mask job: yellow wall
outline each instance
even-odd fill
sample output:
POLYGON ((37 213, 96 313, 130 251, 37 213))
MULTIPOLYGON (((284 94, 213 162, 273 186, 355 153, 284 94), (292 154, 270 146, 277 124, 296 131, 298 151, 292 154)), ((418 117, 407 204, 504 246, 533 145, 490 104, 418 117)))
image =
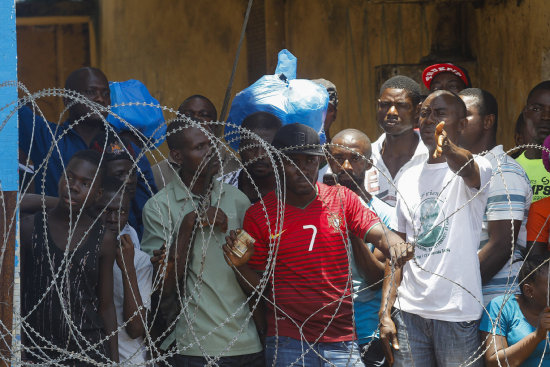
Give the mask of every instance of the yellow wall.
MULTIPOLYGON (((298 76, 304 78, 326 78, 337 84, 340 100, 339 115, 333 130, 351 127, 363 129, 372 139, 378 136, 374 108, 377 97, 375 67, 384 64, 416 64, 430 52, 435 5, 431 3, 385 3, 381 1, 341 0, 263 0, 265 4, 267 65, 268 71, 273 69, 278 49, 285 46, 298 57, 298 76)), ((188 95, 199 93, 209 96, 220 110, 229 77, 247 2, 246 0, 194 1, 189 0, 139 1, 102 0, 100 4, 99 41, 100 64, 111 80, 141 79, 162 104, 175 107, 188 95)), ((487 0, 485 5, 476 9, 471 4, 467 6, 468 39, 475 63, 469 66, 473 83, 492 92, 498 99, 501 114, 499 140, 509 147, 513 146, 513 126, 529 89, 544 78, 550 78, 550 24, 547 20, 550 9, 550 0, 523 0, 518 7, 517 0, 487 0)), ((248 85, 245 41, 232 95, 248 85)))
MULTIPOLYGON (((299 59, 299 76, 309 78, 326 77, 337 85, 341 104, 334 131, 347 127, 363 129, 372 138, 376 138, 379 133, 375 119, 375 102, 379 95, 375 85, 375 66, 385 64, 415 64, 430 52, 433 22, 429 21, 436 15, 434 4, 423 5, 418 3, 396 4, 351 0, 296 0, 287 2, 286 31, 287 46, 299 59)), ((550 13, 550 0, 525 0, 518 6, 516 0, 505 0, 501 2, 486 1, 487 5, 476 9, 471 5, 467 7, 468 31, 471 51, 476 62, 470 72, 474 86, 486 89, 493 93, 499 102, 500 122, 498 141, 508 148, 513 146, 513 132, 516 119, 522 108, 528 91, 541 80, 550 79, 550 23, 547 18, 550 13)))

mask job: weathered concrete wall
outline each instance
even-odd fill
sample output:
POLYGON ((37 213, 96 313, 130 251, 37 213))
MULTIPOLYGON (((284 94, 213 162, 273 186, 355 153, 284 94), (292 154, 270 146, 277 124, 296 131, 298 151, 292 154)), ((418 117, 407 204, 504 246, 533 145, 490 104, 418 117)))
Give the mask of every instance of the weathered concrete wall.
MULTIPOLYGON (((385 3, 381 1, 341 0, 259 0, 265 8, 266 38, 266 70, 271 71, 276 63, 276 52, 285 46, 298 57, 298 76, 304 78, 327 78, 337 85, 340 98, 339 116, 333 130, 349 127, 361 128, 374 139, 379 133, 375 119, 375 104, 377 97, 375 67, 387 64, 418 64, 423 56, 429 55, 436 15, 436 3, 385 3)), ((210 1, 168 0, 160 2, 147 0, 135 1, 130 4, 119 0, 102 0, 100 4, 99 31, 100 64, 111 80, 140 79, 146 83, 154 96, 163 104, 176 107, 184 97, 200 92, 211 98, 220 111, 231 68, 247 3, 243 0, 210 1)), ((499 140, 509 147, 513 146, 513 125, 523 105, 527 91, 539 81, 550 76, 550 23, 547 19, 550 12, 550 1, 544 0, 511 0, 487 0, 485 5, 476 9, 471 3, 465 7, 467 38, 474 62, 470 68, 473 83, 494 93, 499 101, 501 114, 499 140)), ((241 55, 232 95, 248 85, 246 43, 241 55)))
MULTIPOLYGON (((154 97, 162 104, 176 108, 187 97, 193 94, 202 94, 210 98, 221 113, 225 89, 228 83, 243 21, 247 2, 243 0, 228 0, 224 1, 208 0, 204 1, 172 0, 154 1, 146 0, 140 1, 102 0, 100 4, 99 37, 100 64, 110 80, 139 79, 145 83, 154 97)), ((237 91, 247 86, 246 43, 243 48, 233 90, 237 91)))
MULTIPOLYGON (((340 100, 339 115, 334 127, 335 132, 348 126, 364 130, 373 139, 379 134, 375 119, 375 105, 378 95, 375 85, 375 66, 386 64, 415 64, 430 52, 436 5, 419 3, 397 4, 351 0, 288 0, 286 12, 286 45, 299 59, 299 76, 308 78, 325 77, 337 84, 340 100)), ((468 43, 477 65, 470 72, 474 85, 491 91, 498 98, 500 113, 499 141, 509 148, 513 146, 513 132, 516 119, 522 108, 528 91, 541 80, 550 79, 550 25, 548 18, 550 11, 550 0, 524 0, 518 5, 516 0, 486 1, 484 6, 476 9, 470 4, 466 9, 468 43)))

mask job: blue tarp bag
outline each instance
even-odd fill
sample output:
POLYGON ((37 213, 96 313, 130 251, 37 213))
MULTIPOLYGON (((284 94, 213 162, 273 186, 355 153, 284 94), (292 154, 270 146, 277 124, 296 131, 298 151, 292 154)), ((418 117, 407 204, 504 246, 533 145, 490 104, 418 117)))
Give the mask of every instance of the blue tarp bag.
MULTIPOLYGON (((286 49, 279 52, 278 59, 278 64, 274 75, 265 75, 244 90, 238 93, 233 100, 227 121, 240 127, 242 122, 250 114, 261 111, 272 113, 280 119, 284 125, 297 122, 313 127, 319 134, 323 145, 326 140, 323 129, 323 123, 325 118, 329 100, 328 93, 324 87, 314 82, 304 79, 296 79, 297 59, 286 49)), ((236 127, 228 125, 225 128, 225 139, 233 149, 239 150, 240 135, 236 127)))
POLYGON ((163 114, 158 101, 152 97, 147 88, 140 80, 131 80, 120 82, 109 82, 112 106, 111 111, 122 119, 120 119, 111 114, 108 115, 107 121, 114 126, 118 132, 131 130, 127 123, 142 133, 145 139, 158 146, 164 141, 166 133, 166 125, 163 114), (115 105, 132 102, 137 103, 146 103, 154 106, 137 105, 125 106, 117 106, 115 105))

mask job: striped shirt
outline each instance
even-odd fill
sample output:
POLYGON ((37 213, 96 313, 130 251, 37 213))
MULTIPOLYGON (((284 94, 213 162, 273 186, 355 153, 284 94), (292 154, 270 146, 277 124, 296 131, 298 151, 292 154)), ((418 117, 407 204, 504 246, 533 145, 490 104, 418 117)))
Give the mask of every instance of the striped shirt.
POLYGON ((351 294, 353 285, 351 279, 349 261, 351 250, 348 244, 347 235, 348 230, 360 238, 365 238, 371 228, 380 223, 379 218, 369 209, 362 204, 358 196, 343 186, 328 186, 317 182, 318 196, 303 209, 279 202, 274 191, 265 196, 263 202, 259 202, 250 207, 246 213, 243 228, 256 239, 255 252, 249 263, 252 268, 258 271, 270 270, 275 267, 269 282, 271 288, 269 296, 277 307, 276 311, 268 302, 268 336, 280 335, 311 342, 334 342, 354 340, 351 294))
POLYGON ((526 244, 526 222, 532 197, 532 193, 529 180, 523 168, 503 151, 502 144, 490 150, 485 156, 491 163, 493 176, 489 188, 489 195, 483 221, 479 250, 489 241, 488 222, 500 220, 518 220, 522 221, 517 241, 514 247, 513 259, 509 260, 504 266, 488 283, 484 284, 482 289, 485 306, 489 303, 491 299, 509 292, 517 292, 518 288, 515 279, 521 266, 526 244))

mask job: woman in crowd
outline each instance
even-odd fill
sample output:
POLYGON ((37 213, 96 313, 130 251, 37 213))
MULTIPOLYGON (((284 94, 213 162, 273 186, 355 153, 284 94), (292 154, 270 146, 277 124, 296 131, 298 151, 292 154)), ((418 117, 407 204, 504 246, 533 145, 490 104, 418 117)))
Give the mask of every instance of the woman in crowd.
POLYGON ((488 314, 484 312, 480 327, 486 348, 485 361, 487 367, 498 366, 520 366, 524 367, 539 366, 550 366, 550 347, 546 345, 546 339, 547 333, 550 329, 550 308, 548 304, 548 260, 543 257, 535 256, 525 261, 518 275, 518 283, 520 284, 521 294, 517 295, 506 294, 493 299, 487 307, 488 314))

